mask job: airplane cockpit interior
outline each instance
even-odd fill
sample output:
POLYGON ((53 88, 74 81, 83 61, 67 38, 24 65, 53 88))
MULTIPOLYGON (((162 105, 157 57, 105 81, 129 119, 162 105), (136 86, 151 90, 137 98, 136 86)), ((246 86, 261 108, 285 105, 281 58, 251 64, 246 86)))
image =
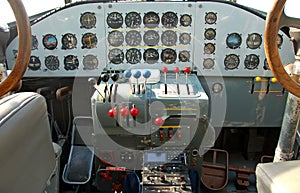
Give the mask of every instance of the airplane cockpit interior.
MULTIPOLYGON (((195 0, 169 1, 153 0, 149 1, 111 0, 62 0, 60 5, 46 10, 42 3, 58 1, 38 1, 43 8, 31 15, 26 12, 36 6, 34 1, 8 0, 1 2, 3 12, 7 9, 13 13, 14 19, 0 26, 0 193, 214 193, 298 193, 300 188, 299 180, 300 164, 299 157, 300 137, 300 19, 287 14, 285 6, 290 0, 267 0, 270 10, 263 11, 239 2, 245 0, 195 0)), ((294 1, 292 7, 299 7, 299 2, 294 1)))

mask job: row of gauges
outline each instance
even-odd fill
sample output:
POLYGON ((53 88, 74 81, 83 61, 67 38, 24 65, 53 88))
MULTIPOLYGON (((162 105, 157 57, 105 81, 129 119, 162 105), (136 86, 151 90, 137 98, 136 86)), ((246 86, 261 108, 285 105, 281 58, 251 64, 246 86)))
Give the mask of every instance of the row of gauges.
MULTIPOLYGON (((87 55, 83 57, 83 62, 82 60, 83 66, 83 70, 92 70, 97 69, 98 65, 98 60, 96 56, 94 55, 87 55)), ((63 60, 65 70, 74 70, 79 68, 79 60, 77 56, 73 55, 69 55, 64 57, 64 62, 63 60)), ((53 55, 48 55, 50 56, 45 57, 44 62, 45 66, 47 69, 52 71, 59 70, 60 64, 59 58, 58 57, 53 55)), ((35 56, 31 56, 30 59, 28 67, 29 69, 34 71, 41 70, 41 61, 39 57, 35 56)))
MULTIPOLYGON (((177 58, 177 53, 174 49, 168 48, 162 50, 160 55, 157 49, 151 48, 147 49, 142 53, 139 49, 135 48, 128 49, 124 55, 124 51, 118 48, 114 48, 109 51, 108 56, 109 61, 114 64, 119 64, 123 63, 123 62, 126 57, 127 62, 131 64, 137 64, 141 62, 142 58, 146 63, 150 64, 154 64, 158 62, 160 57, 162 62, 166 64, 172 64, 176 62, 177 58)), ((181 62, 189 62, 190 60, 190 52, 186 50, 179 51, 177 59, 181 62)))
POLYGON ((142 40, 143 39, 145 45, 150 46, 157 46, 160 40, 164 46, 175 46, 179 38, 179 40, 180 44, 185 45, 187 45, 191 43, 191 34, 186 32, 180 33, 178 38, 177 32, 170 30, 163 31, 161 35, 156 31, 154 30, 149 30, 144 33, 142 38, 142 36, 140 32, 135 30, 131 30, 126 33, 124 38, 124 34, 120 31, 116 30, 112 30, 108 35, 108 43, 112 46, 116 47, 121 46, 124 42, 125 39, 126 44, 130 46, 137 46, 141 45, 142 40))
MULTIPOLYGON (((230 54, 225 56, 224 62, 225 70, 231 70, 238 69, 240 63, 240 59, 238 55, 234 54, 230 54)), ((260 63, 260 59, 258 55, 253 54, 249 54, 248 56, 247 54, 244 60, 244 65, 245 69, 251 70, 258 69, 258 67, 260 63)), ((206 69, 213 69, 215 65, 215 63, 214 59, 210 58, 205 58, 203 62, 203 68, 206 69)), ((266 59, 265 58, 263 69, 266 70, 270 70, 269 66, 266 59)))

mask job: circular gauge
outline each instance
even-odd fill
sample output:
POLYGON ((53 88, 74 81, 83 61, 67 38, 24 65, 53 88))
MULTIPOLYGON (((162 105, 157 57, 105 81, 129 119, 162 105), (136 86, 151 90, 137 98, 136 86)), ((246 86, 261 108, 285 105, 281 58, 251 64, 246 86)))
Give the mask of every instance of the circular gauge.
POLYGON ((110 13, 107 17, 107 22, 108 26, 114 29, 119 28, 123 25, 123 17, 121 13, 115 12, 110 13))
POLYGON ((206 12, 205 19, 206 24, 215 24, 217 20, 217 16, 216 13, 212 12, 208 12, 207 14, 206 12))
POLYGON ((246 41, 247 47, 251 49, 255 49, 259 48, 262 43, 262 36, 260 34, 256 33, 251 33, 253 34, 249 34, 246 41))
POLYGON ((154 28, 158 26, 160 19, 158 14, 154 12, 149 12, 145 14, 143 18, 144 25, 149 28, 154 28))
POLYGON ((108 41, 111 46, 116 46, 114 47, 120 46, 122 45, 124 41, 124 37, 122 32, 118 31, 114 30, 116 31, 111 31, 108 35, 108 41))
POLYGON ((234 49, 239 48, 242 42, 242 40, 241 35, 240 35, 237 33, 232 33, 228 35, 226 41, 227 46, 232 49, 234 49))
POLYGON ((238 56, 234 54, 229 54, 231 55, 227 55, 224 60, 225 70, 231 70, 236 69, 239 65, 240 61, 239 56, 238 56))
POLYGON ((182 50, 184 51, 180 51, 179 54, 179 61, 182 62, 189 62, 190 60, 190 52, 186 50, 182 50))
POLYGON ((122 50, 120 49, 114 48, 116 49, 111 49, 109 52, 108 57, 110 62, 114 64, 121 64, 123 62, 124 58, 124 54, 122 50))
POLYGON ((46 49, 53 50, 57 47, 58 42, 56 36, 52 34, 46 34, 48 35, 43 36, 43 44, 46 49))
POLYGON ((85 57, 84 55, 83 62, 84 70, 93 70, 97 68, 98 66, 98 60, 96 56, 92 55, 86 55, 85 57))
POLYGON ((206 43, 204 47, 204 53, 207 54, 213 54, 215 50, 215 45, 212 43, 206 43))
POLYGON ((180 17, 180 22, 181 26, 182 26, 186 27, 191 26, 192 20, 191 16, 187 14, 185 14, 180 17))
POLYGON ((97 43, 97 39, 96 34, 91 33, 87 33, 83 35, 82 40, 82 48, 85 48, 90 49, 95 47, 97 43))
POLYGON ((76 48, 77 43, 77 39, 75 35, 75 34, 68 33, 64 35, 63 34, 62 41, 62 49, 71 49, 76 48))
POLYGON ((130 31, 126 34, 125 39, 126 43, 130 46, 136 46, 140 45, 142 38, 140 32, 135 30, 132 30, 130 31))
POLYGON ((146 31, 143 37, 144 41, 145 44, 149 46, 154 46, 158 44, 159 40, 159 36, 158 32, 157 32, 153 30, 148 30, 150 31, 146 31))
POLYGON ((179 37, 179 40, 181 44, 185 45, 190 44, 191 40, 191 36, 190 33, 181 33, 179 37))
POLYGON ((270 68, 266 57, 264 61, 264 67, 263 65, 264 70, 270 70, 270 68))
POLYGON ((281 48, 281 46, 283 42, 283 36, 279 34, 278 34, 277 38, 277 42, 278 48, 281 48))
POLYGON ((73 70, 78 69, 79 63, 78 57, 73 55, 69 55, 65 57, 64 60, 64 66, 65 70, 73 70))
POLYGON ((39 70, 40 70, 41 64, 41 63, 40 59, 36 56, 31 56, 30 59, 28 66, 29 69, 34 71, 39 70))
POLYGON ((212 69, 213 68, 215 63, 213 59, 211 58, 206 58, 205 60, 204 58, 203 65, 204 69, 212 69))
POLYGON ((127 27, 132 28, 138 28, 140 26, 142 21, 141 22, 141 17, 139 13, 135 12, 131 12, 127 14, 125 18, 125 23, 127 27))
POLYGON ((251 55, 247 55, 244 61, 245 68, 246 68, 250 70, 254 70, 253 69, 257 68, 258 64, 259 66, 260 59, 259 61, 259 56, 258 56, 254 54, 249 54, 251 55))
POLYGON ((38 41, 36 37, 37 36, 32 35, 32 50, 34 50, 38 49, 38 41))
POLYGON ((164 49, 161 54, 161 59, 164 63, 169 64, 171 64, 175 62, 177 58, 177 55, 175 50, 168 48, 166 49, 164 49))
POLYGON ((161 40, 163 44, 163 45, 168 46, 174 46, 176 44, 177 40, 177 36, 176 32, 175 32, 171 30, 166 30, 168 31, 165 31, 162 33, 161 40))
POLYGON ((214 40, 216 36, 216 30, 212 28, 209 28, 205 30, 204 35, 206 40, 214 40))
POLYGON ((126 55, 126 59, 128 63, 132 64, 136 64, 140 62, 141 60, 141 56, 142 58, 140 50, 136 49, 137 48, 133 48, 128 50, 127 49, 126 55))
POLYGON ((57 56, 51 55, 49 57, 48 55, 45 59, 45 65, 47 68, 48 69, 52 71, 58 70, 59 66, 59 60, 57 56))
POLYGON ((178 19, 177 15, 173 12, 167 12, 165 13, 164 13, 161 19, 162 25, 167 28, 172 28, 176 27, 178 23, 178 19))
POLYGON ((96 23, 96 18, 95 13, 87 12, 86 12, 82 14, 80 18, 81 28, 91 29, 91 28, 95 27, 96 23))
POLYGON ((143 58, 145 62, 149 64, 153 64, 157 62, 159 58, 159 54, 157 50, 152 48, 150 48, 146 50, 145 51, 143 55, 143 58))

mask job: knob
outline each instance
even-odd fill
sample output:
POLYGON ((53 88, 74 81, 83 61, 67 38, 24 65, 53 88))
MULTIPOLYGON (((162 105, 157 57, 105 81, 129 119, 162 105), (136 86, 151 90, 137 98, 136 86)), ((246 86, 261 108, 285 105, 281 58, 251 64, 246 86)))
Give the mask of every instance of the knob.
POLYGON ((123 76, 126 78, 130 78, 132 74, 131 71, 132 70, 125 70, 123 76))
POLYGON ((163 125, 164 121, 161 117, 159 117, 155 119, 154 123, 155 125, 159 126, 163 125))
POLYGON ((167 67, 163 67, 162 70, 163 73, 167 73, 168 72, 168 68, 167 67))
POLYGON ((104 82, 108 82, 109 78, 109 74, 107 73, 102 73, 104 74, 100 74, 102 75, 100 76, 102 81, 104 82))
POLYGON ((114 73, 111 75, 111 79, 115 82, 119 79, 119 74, 118 73, 114 73))
POLYGON ((133 77, 137 79, 141 77, 141 71, 138 70, 133 73, 133 77))
POLYGON ((173 71, 176 73, 179 73, 180 71, 181 70, 177 67, 175 67, 173 71))
POLYGON ((137 116, 139 112, 137 108, 136 107, 132 107, 134 108, 130 109, 130 114, 134 117, 136 117, 137 116))
POLYGON ((120 112, 121 116, 125 117, 128 116, 128 108, 121 108, 120 112))
POLYGON ((184 70, 185 73, 190 73, 191 71, 190 67, 185 67, 184 70))
POLYGON ((108 115, 111 117, 115 117, 117 115, 117 111, 113 108, 108 111, 108 115))

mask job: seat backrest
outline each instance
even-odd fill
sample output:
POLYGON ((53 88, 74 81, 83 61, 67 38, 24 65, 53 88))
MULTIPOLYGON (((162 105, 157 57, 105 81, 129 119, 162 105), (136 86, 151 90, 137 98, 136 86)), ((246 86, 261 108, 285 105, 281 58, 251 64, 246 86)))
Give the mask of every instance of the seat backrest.
POLYGON ((47 111, 45 100, 42 96, 35 93, 20 93, 11 95, 0 100, 0 193, 39 193, 43 192, 52 173, 55 167, 55 154, 52 144, 47 111))

